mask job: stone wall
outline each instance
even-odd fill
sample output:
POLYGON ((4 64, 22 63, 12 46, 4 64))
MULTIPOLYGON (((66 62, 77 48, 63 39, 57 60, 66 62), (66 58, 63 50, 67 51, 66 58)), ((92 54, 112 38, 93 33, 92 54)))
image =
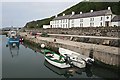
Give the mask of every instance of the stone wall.
POLYGON ((114 47, 104 46, 93 44, 87 44, 87 45, 84 43, 78 46, 77 47, 63 44, 60 44, 52 42, 45 41, 36 39, 37 38, 32 38, 24 37, 25 40, 30 40, 28 41, 33 42, 39 45, 43 44, 43 42, 46 46, 46 48, 51 48, 49 49, 56 50, 57 51, 59 47, 61 47, 72 50, 73 51, 74 51, 87 56, 89 57, 91 49, 93 49, 93 53, 92 51, 93 57, 94 59, 104 63, 107 64, 114 66, 120 67, 120 59, 119 61, 120 57, 119 48, 114 47))
POLYGON ((57 34, 65 34, 80 35, 85 35, 89 36, 87 35, 92 36, 99 36, 114 37, 120 37, 119 35, 120 33, 120 27, 80 27, 82 28, 77 28, 63 29, 61 28, 57 29, 59 28, 53 29, 41 29, 43 28, 39 29, 37 29, 33 28, 35 29, 30 29, 26 28, 23 30, 28 31, 34 31, 43 33, 46 32, 44 33, 57 34))

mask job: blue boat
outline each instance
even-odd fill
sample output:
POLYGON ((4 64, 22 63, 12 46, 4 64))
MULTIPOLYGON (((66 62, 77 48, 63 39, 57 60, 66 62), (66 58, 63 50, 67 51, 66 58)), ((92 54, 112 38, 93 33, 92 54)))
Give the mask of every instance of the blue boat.
POLYGON ((17 32, 15 31, 10 31, 8 35, 8 40, 7 45, 10 45, 15 46, 20 44, 20 37, 17 36, 17 32))
POLYGON ((16 44, 17 46, 20 42, 19 41, 19 37, 15 38, 8 38, 8 44, 12 45, 16 44))

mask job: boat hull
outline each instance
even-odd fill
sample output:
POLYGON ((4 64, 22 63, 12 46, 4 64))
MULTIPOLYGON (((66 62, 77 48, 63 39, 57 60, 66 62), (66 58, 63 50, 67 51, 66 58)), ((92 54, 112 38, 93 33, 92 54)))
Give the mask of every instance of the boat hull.
POLYGON ((44 51, 44 55, 46 60, 47 61, 51 64, 57 67, 62 68, 66 68, 71 67, 70 64, 67 64, 64 59, 64 56, 61 55, 49 50, 45 49, 44 51))
POLYGON ((79 68, 83 68, 86 67, 86 62, 81 59, 83 58, 79 58, 79 53, 66 49, 62 48, 59 48, 59 53, 64 56, 66 57, 66 55, 71 58, 69 59, 71 60, 73 65, 79 68))
POLYGON ((57 67, 62 68, 66 68, 70 67, 70 65, 65 63, 59 63, 52 61, 46 57, 45 56, 46 61, 47 61, 51 64, 57 67))
POLYGON ((8 44, 13 44, 14 43, 18 44, 19 42, 19 38, 9 38, 8 40, 8 44))

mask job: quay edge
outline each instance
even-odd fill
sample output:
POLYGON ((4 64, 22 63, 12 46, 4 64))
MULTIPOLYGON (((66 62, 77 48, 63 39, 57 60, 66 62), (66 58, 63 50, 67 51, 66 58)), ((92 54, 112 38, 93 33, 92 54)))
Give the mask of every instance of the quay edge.
POLYGON ((120 60, 119 48, 117 47, 112 47, 108 46, 100 45, 83 43, 79 46, 76 46, 72 45, 74 46, 67 44, 68 45, 64 44, 57 43, 53 41, 54 42, 43 40, 39 40, 33 36, 33 38, 31 38, 27 36, 20 34, 24 39, 24 40, 29 42, 30 43, 34 43, 34 45, 38 45, 39 48, 41 44, 45 44, 46 46, 46 48, 53 50, 57 52, 58 52, 58 48, 61 47, 72 50, 81 54, 85 55, 89 57, 91 49, 92 47, 93 51, 92 53, 94 60, 95 58, 96 62, 102 64, 107 65, 106 67, 118 69, 119 68, 120 70, 120 62, 119 58, 120 60), (102 46, 103 49, 100 49, 101 46, 102 46), (109 48, 109 49, 106 48, 110 47, 109 48), (88 46, 89 44, 89 48, 88 46))

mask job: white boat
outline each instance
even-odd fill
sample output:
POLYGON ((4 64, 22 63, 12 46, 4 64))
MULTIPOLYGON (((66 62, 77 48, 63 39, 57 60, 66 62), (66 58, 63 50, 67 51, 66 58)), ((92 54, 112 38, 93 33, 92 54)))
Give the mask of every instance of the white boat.
POLYGON ((59 48, 59 53, 65 57, 67 57, 65 56, 69 57, 74 66, 81 68, 82 68, 86 67, 86 63, 88 63, 88 61, 92 61, 91 62, 95 60, 85 56, 73 51, 67 49, 61 48, 59 48))
POLYGON ((15 38, 17 36, 17 32, 12 30, 13 31, 9 31, 8 36, 10 38, 15 38))
POLYGON ((62 68, 66 68, 71 67, 68 63, 67 65, 64 59, 64 56, 58 54, 49 50, 45 49, 44 51, 45 59, 51 64, 57 67, 62 68))

